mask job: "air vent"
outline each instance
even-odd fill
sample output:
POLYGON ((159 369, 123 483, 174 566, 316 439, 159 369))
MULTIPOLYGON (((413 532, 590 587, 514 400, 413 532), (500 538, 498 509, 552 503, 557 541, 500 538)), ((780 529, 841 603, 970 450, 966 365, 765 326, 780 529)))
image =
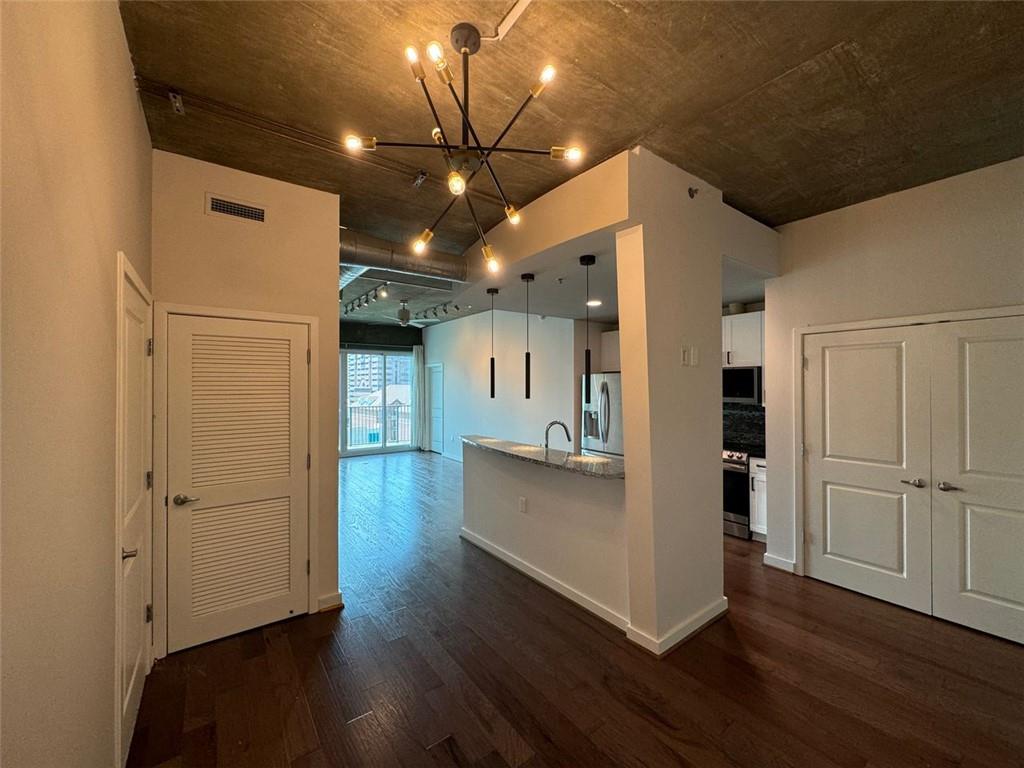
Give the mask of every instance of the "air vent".
POLYGON ((265 209, 236 201, 229 200, 225 198, 211 195, 207 195, 207 213, 234 217, 257 222, 265 222, 265 209))

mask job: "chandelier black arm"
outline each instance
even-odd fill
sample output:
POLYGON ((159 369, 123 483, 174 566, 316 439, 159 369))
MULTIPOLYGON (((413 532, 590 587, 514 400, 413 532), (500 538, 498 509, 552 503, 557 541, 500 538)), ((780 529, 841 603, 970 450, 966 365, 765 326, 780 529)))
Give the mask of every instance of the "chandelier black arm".
POLYGON ((406 148, 439 149, 450 152, 455 150, 466 149, 486 154, 488 156, 496 152, 505 152, 515 154, 526 154, 542 156, 550 156, 550 149, 542 149, 511 147, 500 147, 496 144, 489 146, 479 146, 472 144, 467 147, 458 145, 429 143, 377 141, 376 148, 406 148))
MULTIPOLYGON (((422 145, 425 146, 437 146, 443 148, 446 155, 450 155, 450 146, 447 137, 431 96, 424 80, 419 81, 430 110, 436 125, 440 132, 443 143, 443 146, 435 143, 434 145, 422 145)), ((404 146, 396 142, 394 143, 383 143, 384 146, 404 146)), ((378 146, 383 145, 379 141, 378 146)))
MULTIPOLYGON (((501 132, 498 137, 494 142, 493 147, 496 148, 521 115, 525 109, 532 101, 535 97, 531 91, 525 99, 501 132)), ((504 151, 519 151, 517 150, 501 149, 504 151)))
MULTIPOLYGON (((483 146, 478 136, 466 110, 452 84, 448 82, 448 88, 460 111, 472 137, 478 146, 483 146)), ((481 158, 488 171, 497 190, 505 206, 509 207, 510 204, 492 167, 489 160, 489 154, 481 153, 481 158)))
POLYGON ((473 205, 467 189, 464 195, 479 236, 483 245, 487 245, 486 238, 476 214, 475 209, 473 205))

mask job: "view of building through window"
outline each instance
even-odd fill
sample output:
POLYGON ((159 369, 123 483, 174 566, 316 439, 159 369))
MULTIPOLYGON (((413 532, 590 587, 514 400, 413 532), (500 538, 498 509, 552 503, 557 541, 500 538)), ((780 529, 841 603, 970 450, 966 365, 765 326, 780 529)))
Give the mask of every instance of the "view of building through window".
POLYGON ((345 449, 385 448, 411 445, 412 417, 412 357, 406 353, 342 352, 342 375, 346 385, 345 411, 342 415, 345 426, 345 449))

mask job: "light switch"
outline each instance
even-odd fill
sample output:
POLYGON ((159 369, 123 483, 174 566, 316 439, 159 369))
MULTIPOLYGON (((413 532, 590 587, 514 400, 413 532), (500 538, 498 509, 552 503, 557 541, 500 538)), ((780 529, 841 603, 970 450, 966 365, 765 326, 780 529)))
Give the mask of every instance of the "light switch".
POLYGON ((520 496, 518 499, 518 512, 525 514, 527 511, 527 500, 525 496, 520 496))

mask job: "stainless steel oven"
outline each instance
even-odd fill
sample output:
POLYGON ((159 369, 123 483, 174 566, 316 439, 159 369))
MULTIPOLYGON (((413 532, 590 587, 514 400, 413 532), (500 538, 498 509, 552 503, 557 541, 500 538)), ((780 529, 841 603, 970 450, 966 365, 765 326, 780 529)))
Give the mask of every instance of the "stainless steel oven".
POLYGON ((723 451, 723 523, 724 533, 744 539, 750 539, 749 518, 750 514, 749 487, 749 458, 747 453, 738 451, 723 451))
POLYGON ((748 367, 734 367, 722 369, 722 385, 723 403, 762 404, 762 368, 758 366, 750 366, 748 367))

